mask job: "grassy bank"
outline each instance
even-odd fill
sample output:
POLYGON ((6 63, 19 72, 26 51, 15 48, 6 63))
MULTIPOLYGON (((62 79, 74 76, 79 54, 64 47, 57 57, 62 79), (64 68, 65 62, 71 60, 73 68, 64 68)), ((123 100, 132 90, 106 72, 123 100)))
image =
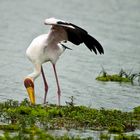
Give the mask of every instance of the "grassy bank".
MULTIPOLYGON (((2 124, 0 125, 0 129, 4 131, 6 136, 0 137, 1 140, 3 137, 10 137, 9 133, 6 132, 18 132, 18 136, 16 135, 17 138, 21 135, 26 138, 23 139, 44 139, 47 137, 51 139, 59 139, 59 137, 55 138, 49 134, 45 133, 49 130, 57 129, 61 129, 64 128, 68 130, 71 129, 85 129, 100 130, 98 131, 104 130, 108 130, 109 133, 118 133, 122 134, 124 132, 134 131, 136 129, 140 127, 140 107, 136 107, 132 112, 124 112, 117 110, 107 110, 103 109, 103 108, 99 110, 82 106, 74 106, 73 104, 66 106, 46 105, 36 105, 32 106, 26 99, 23 102, 19 103, 16 101, 10 100, 6 102, 0 103, 0 121, 7 124, 2 124)), ((71 139, 66 136, 64 136, 60 138, 62 139, 71 139)), ((79 138, 72 138, 75 139, 81 139, 79 138)))

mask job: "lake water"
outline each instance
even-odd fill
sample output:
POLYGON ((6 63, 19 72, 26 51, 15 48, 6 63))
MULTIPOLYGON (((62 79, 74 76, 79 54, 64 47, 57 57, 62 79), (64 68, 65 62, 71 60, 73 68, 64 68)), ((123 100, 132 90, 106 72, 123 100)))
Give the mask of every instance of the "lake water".
MULTIPOLYGON (((25 76, 32 72, 33 68, 32 65, 25 56, 25 51, 34 37, 48 32, 49 28, 43 24, 45 18, 54 17, 69 21, 82 27, 88 31, 92 35, 101 43, 105 51, 105 55, 96 55, 88 50, 83 44, 76 46, 71 43, 66 44, 74 50, 71 51, 67 50, 61 57, 57 64, 57 69, 62 91, 61 104, 65 105, 65 101, 69 102, 71 96, 74 96, 74 102, 78 105, 84 105, 96 108, 113 108, 120 109, 124 111, 130 111, 136 106, 140 105, 140 87, 136 82, 135 85, 114 83, 109 82, 105 83, 97 81, 95 79, 101 71, 103 66, 108 73, 118 73, 122 68, 128 72, 132 71, 133 73, 140 72, 140 0, 110 0, 106 1, 102 0, 59 0, 26 0, 22 1, 16 0, 1 0, 0 3, 0 100, 4 101, 8 99, 22 100, 28 96, 23 85, 23 80, 25 76)), ((48 101, 50 103, 57 103, 56 85, 52 67, 48 62, 44 66, 45 73, 49 84, 48 101)), ((44 91, 42 77, 39 77, 35 82, 35 86, 37 103, 43 103, 44 91)))

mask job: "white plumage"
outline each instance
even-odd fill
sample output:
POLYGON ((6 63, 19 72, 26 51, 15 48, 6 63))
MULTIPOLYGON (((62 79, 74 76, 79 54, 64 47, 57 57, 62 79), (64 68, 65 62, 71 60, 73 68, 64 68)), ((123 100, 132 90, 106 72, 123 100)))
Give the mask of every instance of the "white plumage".
POLYGON ((41 65, 46 62, 49 61, 53 64, 56 64, 56 62, 61 54, 62 54, 65 49, 61 44, 56 42, 54 43, 52 38, 52 42, 49 42, 48 39, 48 34, 45 34, 41 35, 37 37, 32 41, 30 45, 27 49, 26 52, 26 54, 29 59, 34 65, 35 69, 34 69, 35 71, 29 75, 27 76, 33 79, 34 80, 38 77, 41 72, 41 65))

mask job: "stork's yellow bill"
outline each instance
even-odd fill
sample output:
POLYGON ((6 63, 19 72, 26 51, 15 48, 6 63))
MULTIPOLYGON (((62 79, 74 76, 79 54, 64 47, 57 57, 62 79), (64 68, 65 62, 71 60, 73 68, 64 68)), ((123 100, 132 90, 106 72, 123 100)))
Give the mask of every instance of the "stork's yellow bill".
POLYGON ((29 78, 27 78, 24 80, 24 84, 26 88, 28 94, 31 104, 35 104, 35 98, 34 85, 33 81, 29 78))

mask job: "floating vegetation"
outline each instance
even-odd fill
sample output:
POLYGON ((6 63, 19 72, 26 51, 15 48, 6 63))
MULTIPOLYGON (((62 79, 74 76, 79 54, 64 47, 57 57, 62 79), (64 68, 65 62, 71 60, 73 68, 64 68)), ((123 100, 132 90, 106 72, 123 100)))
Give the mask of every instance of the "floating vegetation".
MULTIPOLYGON (((74 106, 74 104, 70 104, 67 106, 45 105, 30 105, 30 104, 26 98, 24 101, 20 103, 16 101, 11 100, 5 101, 7 102, 0 103, 0 122, 2 122, 2 124, 0 124, 0 130, 3 130, 4 132, 3 136, 0 136, 0 140, 14 140, 19 139, 19 137, 26 140, 45 140, 46 138, 49 140, 80 140, 79 136, 75 138, 69 138, 68 136, 58 137, 52 136, 48 133, 48 130, 60 129, 65 128, 66 130, 75 129, 86 129, 102 131, 107 129, 109 133, 113 133, 122 134, 122 133, 132 131, 140 127, 140 107, 136 107, 132 112, 123 112, 119 110, 105 110, 104 108, 98 109, 89 108, 84 106, 74 106), (12 135, 10 133, 12 132, 16 132, 16 134, 12 135)), ((109 140, 109 135, 102 135, 101 138, 108 138, 109 140)), ((88 138, 88 140, 92 139, 93 138, 88 138)), ((115 138, 118 139, 118 137, 115 138)))
POLYGON ((130 135, 122 134, 120 135, 118 135, 114 137, 114 140, 138 140, 140 139, 136 136, 134 135, 130 135))
POLYGON ((103 81, 108 81, 123 82, 129 82, 133 83, 136 78, 138 82, 140 85, 140 73, 134 73, 130 72, 128 73, 122 69, 120 71, 118 74, 112 74, 112 75, 107 73, 103 67, 102 66, 102 70, 99 75, 96 79, 96 80, 103 81))

